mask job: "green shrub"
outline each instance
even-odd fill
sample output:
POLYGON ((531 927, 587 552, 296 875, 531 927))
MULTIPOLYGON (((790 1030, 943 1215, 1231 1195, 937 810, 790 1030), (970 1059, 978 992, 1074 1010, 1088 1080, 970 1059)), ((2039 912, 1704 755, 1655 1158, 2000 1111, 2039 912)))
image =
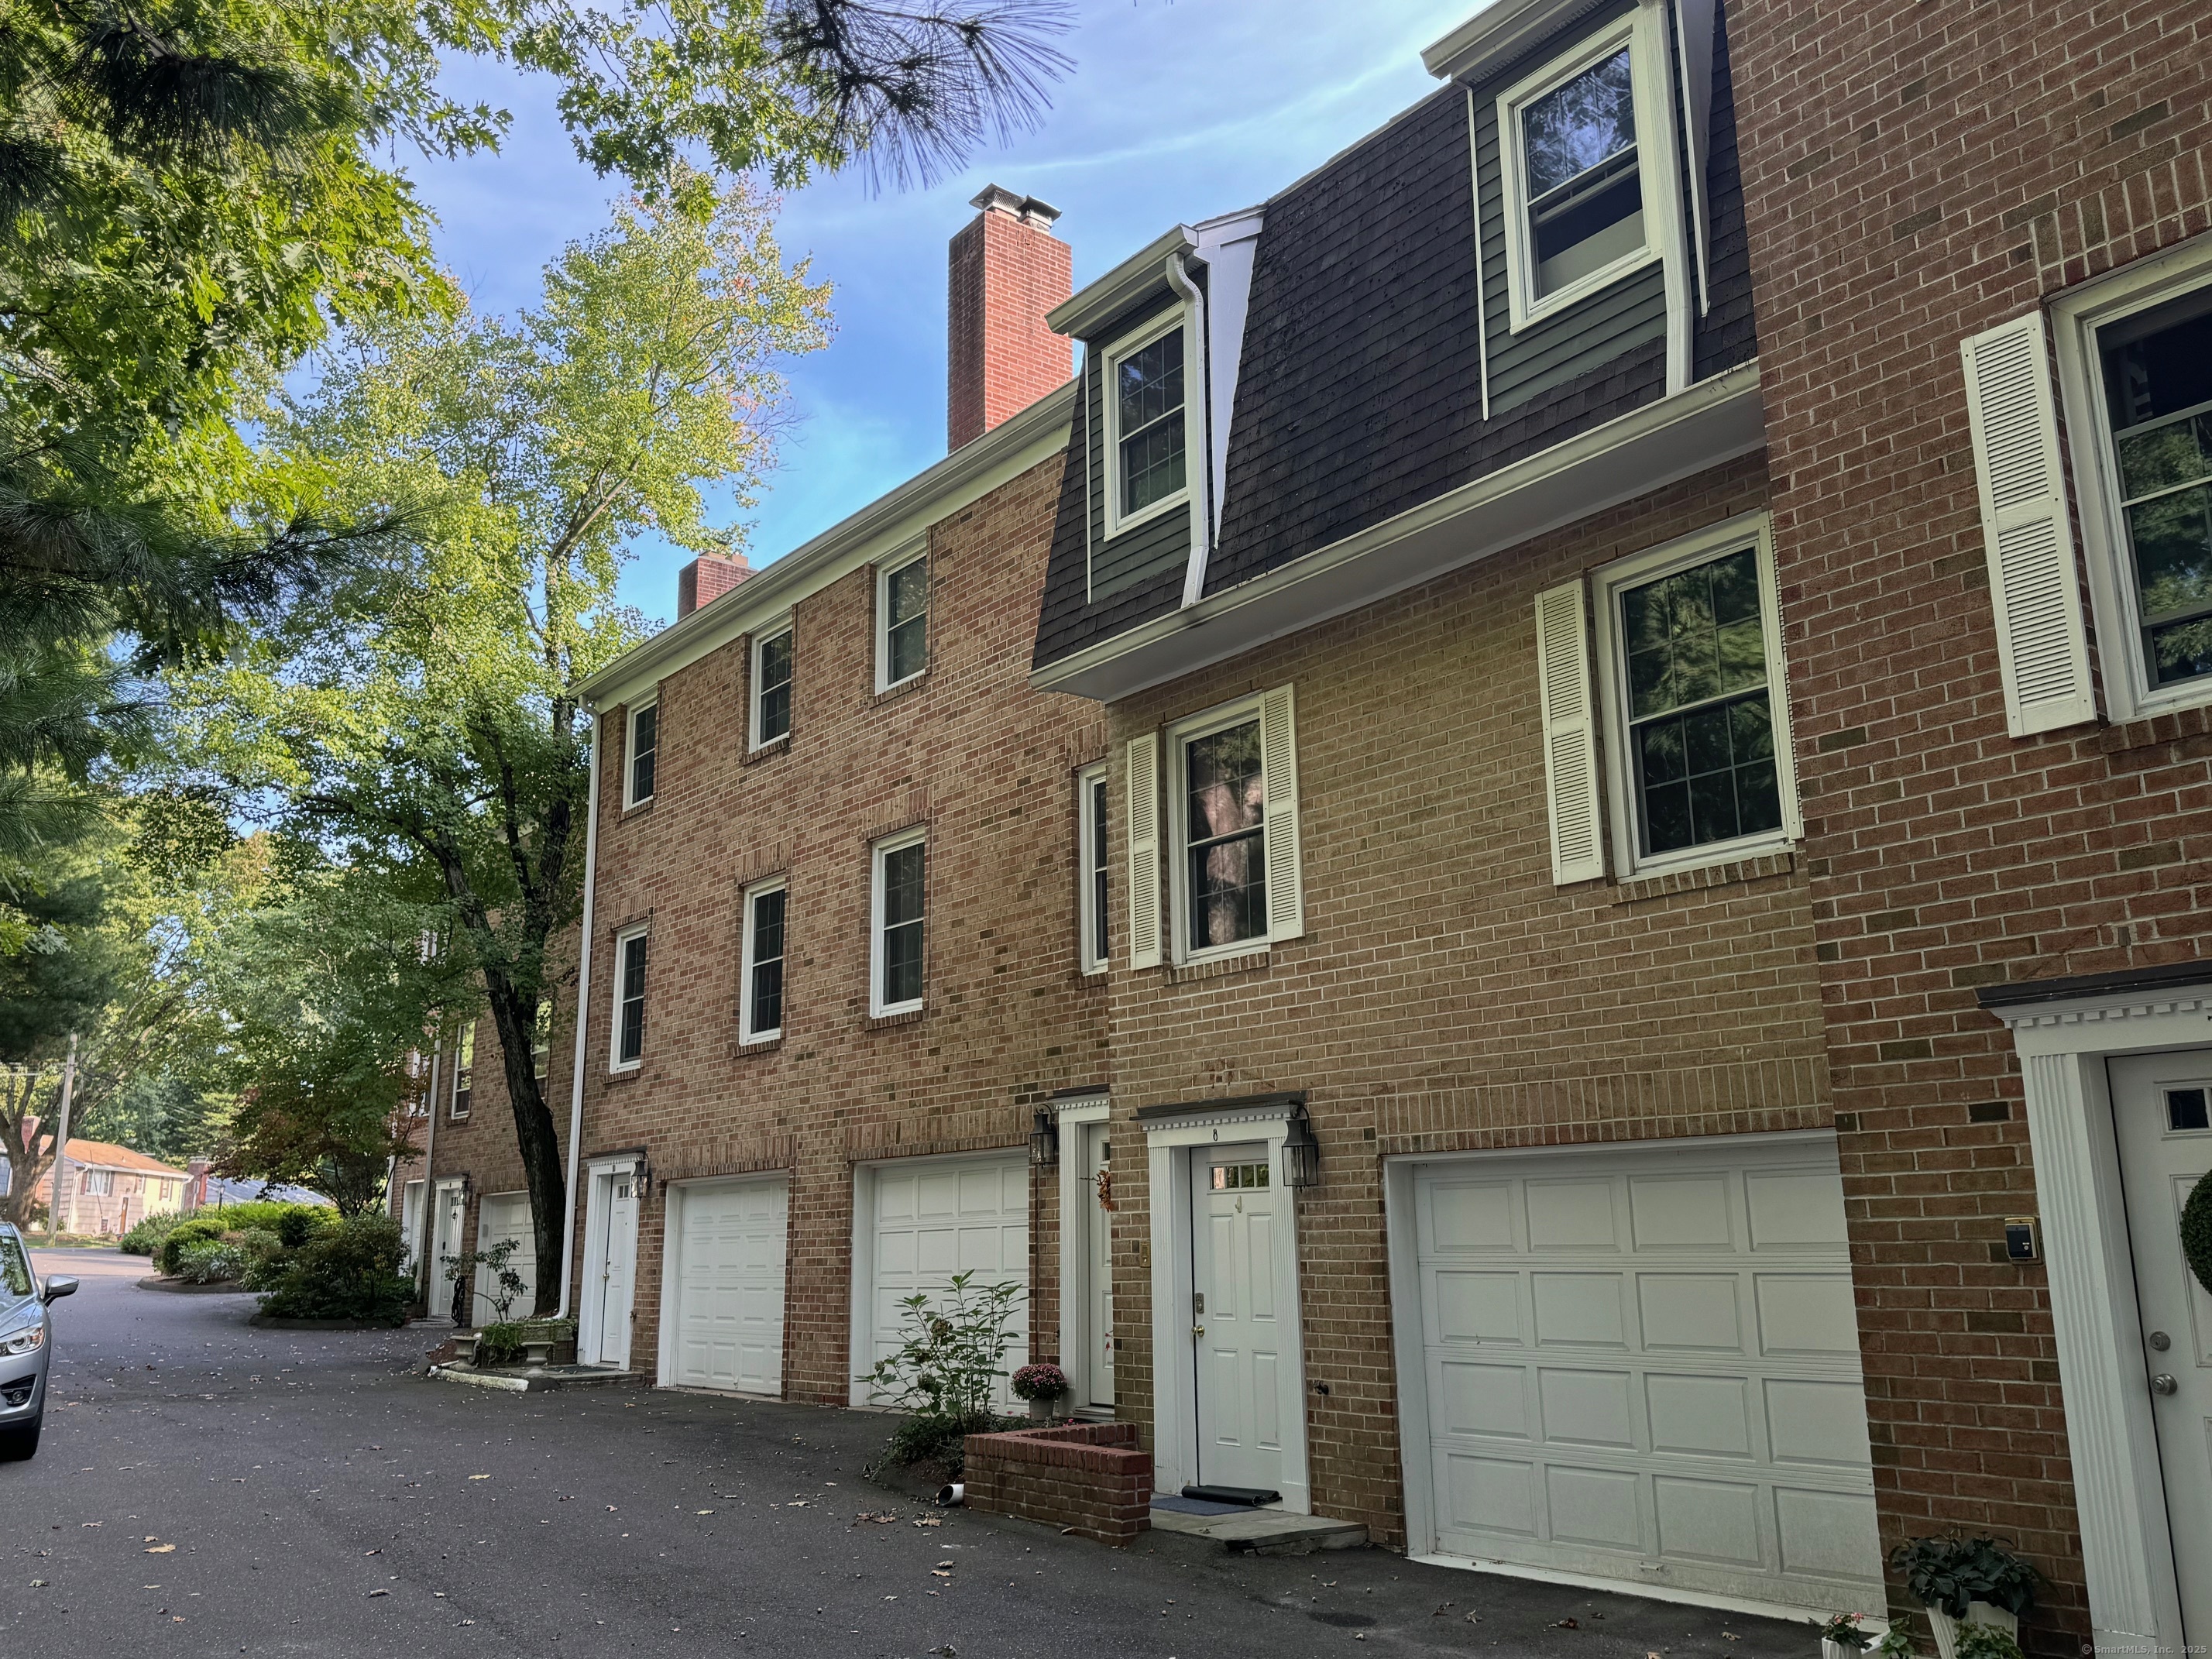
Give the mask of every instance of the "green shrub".
POLYGON ((335 1212, 315 1206, 291 1206, 277 1218, 274 1231, 286 1249, 297 1249, 303 1247, 337 1219, 335 1212))
POLYGON ((525 1343, 544 1341, 557 1345, 575 1340, 578 1327, 574 1319, 543 1319, 488 1323, 477 1332, 476 1357, 481 1364, 505 1364, 522 1358, 525 1343))
POLYGON ((1957 1659, 2023 1659, 2022 1651, 2012 1634, 1996 1626, 1971 1620, 1960 1625, 1954 1639, 1957 1659))
POLYGON ((180 1254, 190 1244, 219 1241, 227 1229, 225 1224, 215 1219, 211 1212, 208 1216, 189 1218, 173 1227, 156 1249, 154 1261, 163 1275, 177 1276, 180 1270, 180 1254))
POLYGON ((281 1238, 289 1218, 305 1217, 305 1221, 291 1221, 295 1231, 305 1228, 309 1237, 335 1224, 335 1212, 327 1207, 271 1201, 254 1201, 204 1210, 185 1219, 174 1223, 155 1253, 155 1261, 161 1273, 173 1276, 178 1273, 177 1251, 191 1240, 220 1238, 234 1232, 268 1231, 281 1238))
POLYGON ((1956 1620, 1966 1619, 1971 1601, 1984 1601, 2021 1617, 2032 1610, 2043 1575, 1990 1536, 1961 1537, 1954 1533, 1948 1536, 1907 1539, 1891 1552, 1890 1565, 1905 1579, 1908 1589, 1924 1607, 1942 1610, 1956 1620))
POLYGON ((362 1324, 395 1327, 406 1322, 415 1296, 415 1283, 402 1272, 405 1244, 399 1224, 386 1214, 349 1218, 325 1229, 289 1258, 270 1291, 262 1297, 261 1310, 273 1318, 350 1320, 362 1324))
POLYGON ((161 1244, 185 1218, 180 1212, 165 1212, 145 1217, 124 1235, 118 1244, 119 1253, 150 1257, 155 1255, 161 1244))
POLYGON ((264 1291, 272 1288, 290 1260, 276 1232, 263 1228, 250 1228, 236 1236, 236 1243, 246 1260, 240 1280, 249 1290, 264 1291))
POLYGON ((206 1284, 234 1281, 240 1278, 247 1267, 248 1257, 238 1245, 216 1240, 194 1240, 185 1245, 179 1254, 178 1276, 191 1284, 206 1284))

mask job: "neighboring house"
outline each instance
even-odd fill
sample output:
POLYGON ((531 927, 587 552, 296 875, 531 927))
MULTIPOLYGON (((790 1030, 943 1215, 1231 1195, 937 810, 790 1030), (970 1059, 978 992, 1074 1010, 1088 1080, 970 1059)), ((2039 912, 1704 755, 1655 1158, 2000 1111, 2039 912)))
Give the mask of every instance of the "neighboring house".
MULTIPOLYGON (((120 1235, 149 1215, 172 1213, 185 1208, 190 1175, 149 1156, 118 1145, 70 1138, 67 1148, 67 1166, 58 1215, 59 1231, 81 1234, 120 1235)), ((40 1200, 51 1218, 54 1214, 55 1170, 50 1166, 39 1181, 40 1200)), ((0 1184, 9 1180, 8 1166, 0 1164, 0 1184)))

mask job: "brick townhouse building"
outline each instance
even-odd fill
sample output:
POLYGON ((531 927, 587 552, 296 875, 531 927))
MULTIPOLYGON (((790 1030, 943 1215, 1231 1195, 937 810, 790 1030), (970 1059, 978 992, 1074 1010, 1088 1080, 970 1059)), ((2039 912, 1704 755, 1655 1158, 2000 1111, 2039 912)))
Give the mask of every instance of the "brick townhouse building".
POLYGON ((2028 1641, 2173 1641, 2212 1632, 2212 1300, 2183 1271, 2175 1207, 2211 1158, 2203 866, 2207 848, 2212 250, 2205 245, 2203 9, 1776 8, 1499 0, 1425 54, 1446 88, 1254 210, 1171 230, 1054 313, 1086 362, 1030 683, 1097 699, 1109 718, 1110 1218, 1119 1410, 1146 1428, 1166 1490, 1194 1480, 1272 1490, 1430 1558, 1774 1608, 1872 1603, 1887 1545, 1959 1527, 2010 1537, 2051 1580, 2028 1641))
MULTIPOLYGON (((2212 307, 2203 8, 1884 1, 1844 14, 1694 0, 1498 0, 1425 54, 1440 89, 1262 204, 1168 231, 1050 311, 1080 376, 635 653, 587 688, 603 716, 580 1091, 576 1300, 590 1355, 708 1386, 851 1400, 898 1295, 968 1264, 1026 1283, 1033 1352, 1061 1358, 1084 1409, 1138 1424, 1167 1492, 1199 1482, 1268 1491, 1421 1558, 1773 1611, 1878 1606, 1887 1546, 1957 1527, 2012 1538, 2049 1578, 2027 1645, 2202 1642, 2212 1630, 2212 1302, 2182 1265, 2177 1206, 2212 1159, 2212 956, 2202 898, 2212 781, 2212 307), (929 671, 902 697, 891 631, 914 621, 900 561, 926 552, 929 671), (790 1029, 750 1012, 788 966, 790 1029)), ((963 235, 1036 232, 1009 198, 963 235)))

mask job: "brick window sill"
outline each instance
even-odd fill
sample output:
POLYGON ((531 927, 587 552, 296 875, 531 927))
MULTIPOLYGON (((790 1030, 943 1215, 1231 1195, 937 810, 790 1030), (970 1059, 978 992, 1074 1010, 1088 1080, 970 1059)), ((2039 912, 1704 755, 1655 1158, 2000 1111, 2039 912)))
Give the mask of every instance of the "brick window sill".
POLYGON ((1166 965, 1164 972, 1169 984, 1181 985, 1231 975, 1267 972, 1272 965, 1272 951, 1262 949, 1195 963, 1166 965))
POLYGON ((926 1017, 928 1010, 925 1007, 885 1015, 869 1015, 866 1021, 868 1028, 873 1030, 884 1030, 918 1024, 926 1017))
POLYGON ((2212 705, 2199 704, 2167 710, 2106 727, 2100 736, 2098 746, 2108 753, 2124 753, 2201 738, 2212 734, 2212 705))
POLYGON ((639 1080, 646 1074, 641 1066, 621 1071, 609 1071, 604 1073, 604 1081, 609 1086, 619 1086, 632 1084, 639 1080))
POLYGON ((730 1046, 731 1058, 744 1058, 769 1054, 781 1051, 784 1045, 784 1037, 780 1035, 773 1037, 745 1041, 733 1041, 730 1046))
POLYGON ((1786 850, 1776 853, 1618 883, 1611 902, 1619 905, 1632 904, 1679 894, 1791 875, 1797 868, 1795 851, 1786 850))
POLYGON ((740 755, 740 765, 753 766, 774 761, 788 753, 792 746, 792 733, 787 733, 759 746, 748 748, 740 755))
POLYGON ((873 705, 880 705, 912 694, 922 689, 929 683, 932 670, 925 668, 921 672, 896 685, 876 692, 872 699, 873 705))
POLYGON ((626 822, 635 817, 641 817, 650 815, 658 796, 642 801, 624 805, 618 815, 618 821, 626 822))

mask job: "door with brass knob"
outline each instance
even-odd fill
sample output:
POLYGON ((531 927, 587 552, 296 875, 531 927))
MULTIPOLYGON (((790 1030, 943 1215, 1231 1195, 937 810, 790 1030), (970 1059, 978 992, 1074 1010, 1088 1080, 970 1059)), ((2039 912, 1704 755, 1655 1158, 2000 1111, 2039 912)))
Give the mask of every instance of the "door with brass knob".
POLYGON ((2191 1273, 2180 1243, 2180 1215, 2198 1182, 2212 1172, 2212 1050, 2116 1058, 2107 1062, 2138 1296, 2145 1376, 2174 1540, 2185 1643, 2212 1642, 2212 1573, 2189 1571, 2189 1561, 2212 1532, 2212 1294, 2191 1273))
POLYGON ((1281 1481, 1282 1452, 1278 1388, 1283 1323, 1278 1319, 1273 1276, 1277 1194, 1265 1146, 1209 1147, 1192 1158, 1193 1267, 1191 1324, 1199 1479, 1203 1484, 1275 1490, 1281 1481))

